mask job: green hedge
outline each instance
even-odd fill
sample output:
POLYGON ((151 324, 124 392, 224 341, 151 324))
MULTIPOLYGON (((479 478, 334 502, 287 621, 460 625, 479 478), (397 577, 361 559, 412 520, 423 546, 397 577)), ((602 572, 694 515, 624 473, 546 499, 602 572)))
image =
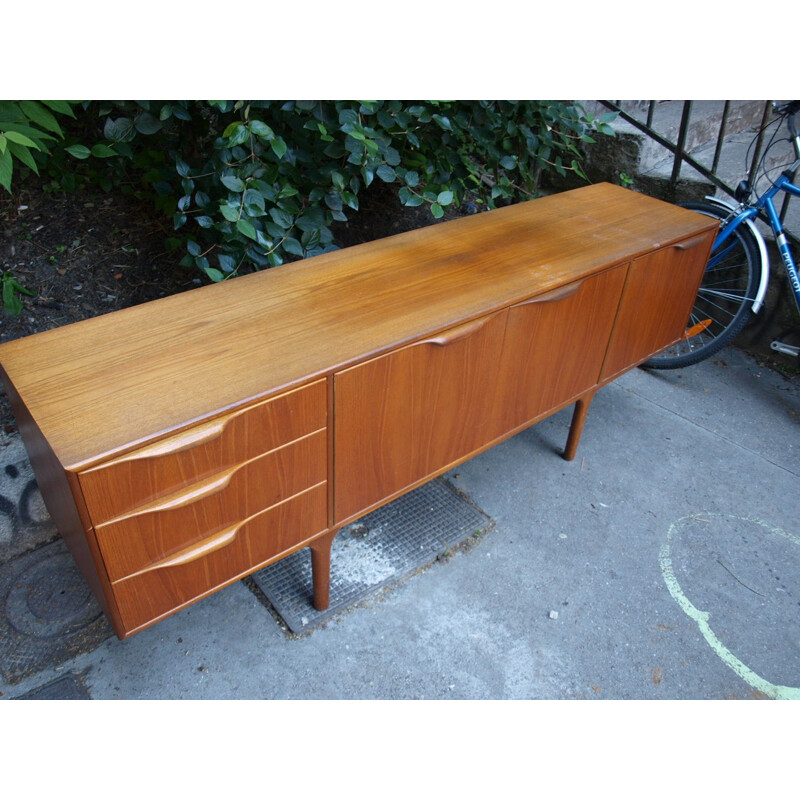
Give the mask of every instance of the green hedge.
POLYGON ((461 204, 467 198, 490 207, 536 196, 546 172, 581 174, 581 145, 592 142, 596 133, 611 134, 608 115, 593 120, 575 103, 546 101, 95 101, 72 104, 0 103, 0 183, 10 190, 14 158, 36 171, 44 164, 60 189, 75 185, 76 158, 84 163, 78 173, 95 179, 108 190, 128 189, 153 199, 157 208, 171 216, 175 233, 169 245, 185 248, 184 265, 196 265, 213 281, 221 281, 247 269, 275 266, 292 259, 311 256, 335 247, 331 225, 358 211, 360 194, 376 180, 397 185, 400 201, 407 206, 427 206, 435 219, 444 215, 446 207, 461 204), (74 116, 62 131, 55 114, 74 116))

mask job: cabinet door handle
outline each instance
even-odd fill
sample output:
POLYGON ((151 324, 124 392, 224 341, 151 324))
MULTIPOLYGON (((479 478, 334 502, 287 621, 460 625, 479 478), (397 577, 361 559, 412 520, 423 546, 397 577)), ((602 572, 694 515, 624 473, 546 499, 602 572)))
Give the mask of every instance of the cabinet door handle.
POLYGON ((581 280, 560 288, 541 294, 512 306, 514 308, 540 303, 555 302, 564 299, 573 295, 577 292, 583 283, 583 280, 581 280))
POLYGON ((703 234, 677 243, 673 245, 677 250, 686 251, 705 243, 707 240, 707 234, 703 234))
POLYGON ((439 346, 446 346, 469 337, 469 336, 483 328, 490 320, 494 319, 496 315, 492 315, 471 321, 447 330, 435 337, 423 340, 418 343, 439 346))

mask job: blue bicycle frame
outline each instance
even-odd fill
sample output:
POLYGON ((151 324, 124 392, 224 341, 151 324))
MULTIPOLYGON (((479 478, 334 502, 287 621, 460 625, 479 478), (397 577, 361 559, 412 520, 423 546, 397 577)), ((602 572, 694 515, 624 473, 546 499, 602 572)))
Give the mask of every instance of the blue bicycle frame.
POLYGON ((800 280, 796 263, 790 249, 777 211, 773 199, 779 193, 784 191, 794 196, 800 197, 800 187, 793 183, 790 176, 800 165, 799 158, 788 172, 783 172, 775 182, 754 204, 744 208, 720 230, 714 245, 713 255, 708 267, 713 265, 716 260, 725 255, 726 249, 719 249, 737 227, 746 221, 754 218, 762 211, 766 211, 785 268, 790 281, 796 305, 800 314, 800 280))

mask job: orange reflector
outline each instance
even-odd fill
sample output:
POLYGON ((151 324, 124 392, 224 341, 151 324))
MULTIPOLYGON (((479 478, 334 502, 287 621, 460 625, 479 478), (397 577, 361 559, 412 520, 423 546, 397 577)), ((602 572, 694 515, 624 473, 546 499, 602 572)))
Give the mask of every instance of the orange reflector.
POLYGON ((701 333, 707 329, 711 325, 712 319, 705 319, 685 331, 683 338, 688 339, 701 333))

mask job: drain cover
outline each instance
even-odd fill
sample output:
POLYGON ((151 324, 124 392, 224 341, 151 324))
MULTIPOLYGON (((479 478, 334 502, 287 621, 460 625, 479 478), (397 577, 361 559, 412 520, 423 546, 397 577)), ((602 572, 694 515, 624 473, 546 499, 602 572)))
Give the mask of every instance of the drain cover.
POLYGON ((91 697, 81 679, 73 673, 69 673, 43 686, 30 691, 14 699, 20 700, 91 700, 91 697))
POLYGON ((112 632, 89 588, 61 539, 0 565, 0 598, 3 604, 0 619, 0 671, 7 682, 14 683, 47 667, 56 665, 76 655, 93 650, 112 632))
POLYGON ((330 605, 326 611, 318 613, 312 604, 312 580, 310 550, 304 549, 254 574, 252 579, 293 633, 308 631, 333 615, 372 595, 418 569, 431 563, 438 557, 491 525, 491 519, 441 478, 426 484, 341 530, 335 539, 332 547, 330 605))

